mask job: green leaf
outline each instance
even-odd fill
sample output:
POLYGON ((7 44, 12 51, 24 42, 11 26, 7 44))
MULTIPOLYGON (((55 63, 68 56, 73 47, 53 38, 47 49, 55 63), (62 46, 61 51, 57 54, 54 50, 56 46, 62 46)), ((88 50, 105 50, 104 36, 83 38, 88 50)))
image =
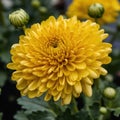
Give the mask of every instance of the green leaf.
POLYGON ((83 109, 81 109, 78 113, 74 115, 74 119, 72 120, 92 120, 89 115, 88 111, 87 111, 83 109))
POLYGON ((116 108, 115 107, 114 116, 119 117, 120 115, 120 107, 116 108))
POLYGON ((63 106, 62 104, 61 106, 61 101, 60 100, 56 102, 52 100, 51 99, 48 103, 51 109, 57 114, 61 113, 59 112, 64 112, 67 108, 69 106, 65 105, 63 106))
POLYGON ((28 116, 23 112, 25 111, 17 111, 17 113, 14 117, 15 120, 30 120, 26 117, 28 116))
POLYGON ((63 112, 57 116, 56 120, 91 120, 90 116, 89 116, 87 111, 83 110, 83 109, 75 114, 72 114, 70 109, 68 107, 68 110, 67 108, 65 112, 63 112))
POLYGON ((54 115, 55 116, 57 116, 57 112, 56 112, 54 107, 56 107, 55 103, 54 105, 53 103, 51 107, 49 103, 50 102, 45 102, 44 99, 44 95, 42 96, 37 98, 33 98, 31 99, 27 97, 22 97, 18 99, 18 104, 22 106, 23 109, 25 109, 25 113, 30 114, 33 112, 38 112, 39 111, 43 112, 46 111, 54 115))
POLYGON ((22 97, 18 99, 18 104, 23 106, 21 107, 27 111, 24 112, 31 114, 29 113, 40 111, 44 112, 42 111, 46 111, 50 112, 56 116, 56 114, 51 108, 49 105, 49 103, 44 101, 43 97, 45 96, 42 96, 38 98, 33 98, 31 99, 27 97, 22 97))
POLYGON ((32 115, 28 115, 29 120, 55 120, 55 117, 50 113, 45 111, 43 112, 39 111, 39 112, 31 114, 32 115))
POLYGON ((55 116, 54 115, 50 113, 45 111, 44 112, 38 111, 40 112, 36 112, 30 113, 31 114, 24 112, 26 111, 18 111, 16 115, 14 117, 15 120, 55 120, 55 116))
POLYGON ((69 108, 68 109, 67 108, 65 112, 61 112, 56 118, 56 120, 73 120, 74 118, 73 114, 72 116, 71 113, 71 112, 69 108))
POLYGON ((93 120, 98 120, 98 118, 100 114, 99 110, 100 106, 100 104, 96 103, 93 104, 93 105, 89 107, 89 112, 88 110, 89 114, 93 120))

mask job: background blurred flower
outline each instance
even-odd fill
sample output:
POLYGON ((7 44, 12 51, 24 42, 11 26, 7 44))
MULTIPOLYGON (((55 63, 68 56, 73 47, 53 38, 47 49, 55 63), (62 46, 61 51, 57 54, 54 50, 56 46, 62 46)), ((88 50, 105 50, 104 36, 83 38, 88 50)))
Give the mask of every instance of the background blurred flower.
POLYGON ((13 6, 13 1, 11 0, 1 0, 1 1, 5 8, 9 9, 10 8, 13 6))
POLYGON ((111 44, 103 42, 103 41, 108 35, 104 33, 104 30, 99 30, 99 25, 90 21, 81 22, 75 17, 68 19, 64 19, 61 15, 57 20, 53 17, 50 17, 48 20, 44 21, 40 24, 35 24, 31 26, 31 28, 25 30, 25 35, 20 36, 20 40, 18 44, 14 44, 11 49, 12 58, 12 62, 7 65, 8 68, 15 70, 12 75, 12 80, 15 80, 17 83, 17 87, 21 92, 22 95, 27 95, 31 98, 38 97, 45 93, 46 93, 45 100, 50 100, 52 96, 55 102, 61 98, 63 104, 68 104, 71 102, 72 96, 79 97, 81 92, 84 92, 88 96, 92 96, 92 89, 91 87, 93 83, 93 79, 99 78, 101 74, 104 75, 108 72, 102 67, 103 64, 107 64, 111 62, 111 58, 107 55, 111 52, 111 44))
POLYGON ((88 14, 88 9, 91 4, 98 3, 102 4, 104 7, 105 12, 104 12, 103 16, 99 19, 98 20, 99 23, 111 23, 115 21, 117 16, 118 16, 118 11, 120 11, 120 4, 118 0, 105 0, 107 1, 103 0, 83 0, 85 1, 81 0, 73 0, 69 7, 68 8, 67 13, 66 11, 67 16, 71 17, 72 16, 76 15, 79 19, 90 19, 95 20, 91 18, 88 14))

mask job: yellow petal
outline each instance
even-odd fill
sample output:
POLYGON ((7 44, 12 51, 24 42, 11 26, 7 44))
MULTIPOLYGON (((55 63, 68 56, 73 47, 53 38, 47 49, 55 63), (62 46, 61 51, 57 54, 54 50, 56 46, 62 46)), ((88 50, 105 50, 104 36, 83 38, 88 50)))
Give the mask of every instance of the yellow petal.
POLYGON ((87 84, 82 82, 81 85, 82 83, 82 89, 85 95, 90 97, 91 95, 92 97, 92 89, 91 85, 87 84))
POLYGON ((56 90, 52 90, 51 93, 53 96, 56 96, 59 92, 55 89, 56 90))
POLYGON ((112 59, 110 57, 106 57, 101 60, 103 64, 107 64, 111 62, 112 59))
POLYGON ((48 79, 55 81, 59 78, 58 77, 56 73, 52 73, 52 74, 48 76, 48 79))
POLYGON ((42 71, 39 70, 37 71, 32 72, 32 74, 38 77, 42 77, 45 76, 46 73, 42 71))
POLYGON ((92 69, 88 69, 89 73, 89 76, 92 78, 98 78, 99 75, 94 71, 92 69))
POLYGON ((80 93, 78 93, 74 90, 76 89, 73 89, 72 93, 75 98, 76 96, 76 98, 80 96, 80 93))
POLYGON ((91 85, 93 84, 93 79, 91 79, 87 77, 83 79, 84 82, 91 85))
POLYGON ((21 78, 17 81, 17 86, 16 84, 17 89, 21 90, 25 88, 28 84, 27 81, 21 78))
POLYGON ((66 78, 67 83, 72 86, 77 82, 75 81, 74 81, 68 78, 66 78))
POLYGON ((40 82, 38 80, 34 80, 29 84, 28 89, 31 91, 35 90, 36 88, 40 86, 40 82))
POLYGON ((44 100, 47 101, 49 101, 50 100, 52 96, 51 96, 48 92, 45 96, 44 100))
POLYGON ((62 91, 64 87, 64 85, 58 85, 57 88, 58 91, 62 91))
POLYGON ((47 88, 50 88, 54 86, 55 82, 51 80, 48 80, 47 84, 47 88))
POLYGON ((67 94, 65 97, 65 98, 62 99, 62 104, 64 105, 65 104, 69 104, 71 102, 72 96, 71 94, 67 94))
POLYGON ((43 95, 43 92, 37 91, 37 93, 36 97, 41 97, 39 96, 43 95))
POLYGON ((29 67, 34 67, 34 64, 29 61, 23 60, 20 62, 21 65, 29 67))
POLYGON ((75 86, 74 84, 74 88, 76 92, 77 93, 79 93, 77 94, 81 93, 82 89, 81 83, 80 82, 76 82, 75 86))
POLYGON ((62 70, 65 76, 68 76, 70 73, 69 69, 68 71, 64 66, 61 70, 62 70))
POLYGON ((107 70, 102 67, 99 68, 99 69, 102 75, 106 75, 107 74, 107 70))
POLYGON ((52 73, 56 67, 57 66, 51 66, 48 71, 48 74, 52 73))
POLYGON ((16 80, 20 79, 23 75, 21 71, 17 71, 13 72, 12 76, 12 80, 16 80))
POLYGON ((74 71, 75 69, 74 63, 73 65, 69 63, 66 65, 67 70, 70 71, 74 71))
POLYGON ((31 74, 33 73, 25 73, 20 77, 22 77, 27 80, 32 80, 37 79, 37 77, 33 75, 31 74))
POLYGON ((39 91, 42 92, 48 91, 46 90, 48 89, 46 85, 46 84, 41 84, 39 87, 39 91))
POLYGON ((37 91, 35 90, 33 91, 28 91, 28 96, 29 98, 33 98, 37 96, 37 91))
POLYGON ((84 70, 80 70, 78 71, 79 79, 77 80, 81 80, 80 79, 85 77, 89 75, 89 73, 86 69, 84 70))
POLYGON ((32 73, 32 69, 30 68, 26 68, 21 71, 24 73, 32 73))
POLYGON ((55 96, 53 97, 54 101, 58 101, 59 100, 61 96, 61 92, 59 93, 55 96))
POLYGON ((41 84, 42 83, 46 83, 48 81, 47 77, 43 77, 43 78, 40 77, 41 84))
POLYGON ((24 95, 22 96, 27 95, 28 91, 28 88, 23 89, 25 90, 21 90, 21 95, 24 95))
POLYGON ((67 84, 66 84, 64 88, 64 93, 66 94, 70 94, 72 91, 72 86, 71 86, 67 84))
POLYGON ((58 77, 62 77, 63 75, 63 71, 61 70, 59 70, 57 74, 58 77))
POLYGON ((7 68, 14 70, 17 68, 17 64, 12 63, 8 63, 10 64, 7 64, 7 68))
POLYGON ((61 85, 65 85, 65 77, 60 77, 59 80, 59 84, 61 85))
POLYGON ((86 64, 83 62, 84 63, 80 63, 75 65, 76 69, 85 69, 86 68, 86 64))
POLYGON ((78 77, 78 72, 76 71, 72 71, 74 72, 70 72, 69 79, 72 81, 77 81, 78 77))

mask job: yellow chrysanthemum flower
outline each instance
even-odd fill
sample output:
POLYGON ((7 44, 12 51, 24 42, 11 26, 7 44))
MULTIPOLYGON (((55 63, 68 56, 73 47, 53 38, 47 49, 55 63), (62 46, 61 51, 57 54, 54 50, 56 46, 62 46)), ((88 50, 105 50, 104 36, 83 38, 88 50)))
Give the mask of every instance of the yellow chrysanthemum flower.
POLYGON ((74 16, 75 15, 80 19, 88 19, 95 20, 91 18, 88 14, 88 9, 91 4, 98 3, 102 4, 104 8, 104 13, 102 17, 96 20, 98 20, 98 23, 102 24, 107 23, 111 23, 115 21, 117 16, 118 16, 118 11, 120 11, 120 4, 118 0, 73 0, 71 4, 69 6, 66 12, 67 16, 70 17, 74 16))
POLYGON ((12 58, 12 62, 7 65, 8 68, 15 70, 12 75, 12 80, 15 80, 17 83, 17 87, 21 92, 22 95, 28 95, 28 97, 32 98, 41 96, 44 93, 46 93, 45 98, 46 101, 51 99, 52 96, 55 101, 61 99, 63 104, 68 104, 71 102, 72 96, 79 97, 81 92, 84 92, 88 96, 92 96, 92 89, 91 87, 93 83, 93 79, 99 78, 100 75, 104 75, 108 72, 101 65, 110 63, 111 59, 108 55, 111 51, 111 44, 102 41, 109 35, 104 33, 104 30, 99 30, 99 25, 90 21, 89 20, 85 22, 80 22, 75 16, 69 19, 65 19, 61 16, 57 19, 51 16, 48 20, 44 21, 40 24, 35 24, 30 28, 25 30, 25 35, 20 36, 20 40, 18 44, 14 44, 11 49, 12 58))

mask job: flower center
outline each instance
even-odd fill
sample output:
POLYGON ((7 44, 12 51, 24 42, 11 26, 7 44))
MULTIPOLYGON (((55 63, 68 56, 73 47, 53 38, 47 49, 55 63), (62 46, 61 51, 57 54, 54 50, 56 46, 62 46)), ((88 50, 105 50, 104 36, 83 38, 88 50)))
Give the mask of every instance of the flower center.
POLYGON ((54 38, 50 40, 49 45, 53 47, 53 48, 57 48, 58 46, 58 44, 59 40, 55 38, 54 38))
POLYGON ((52 44, 51 42, 51 46, 54 48, 57 48, 58 44, 57 42, 53 42, 52 44))

